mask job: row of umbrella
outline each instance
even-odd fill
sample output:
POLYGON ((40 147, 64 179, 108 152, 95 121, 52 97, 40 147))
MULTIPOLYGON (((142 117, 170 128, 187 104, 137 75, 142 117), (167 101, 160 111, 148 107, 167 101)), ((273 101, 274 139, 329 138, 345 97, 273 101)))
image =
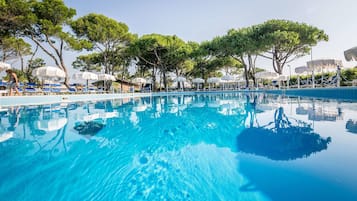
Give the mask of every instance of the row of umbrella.
MULTIPOLYGON (((49 66, 43 66, 45 67, 40 67, 33 70, 32 75, 40 78, 44 80, 49 80, 57 78, 65 78, 66 75, 64 71, 57 67, 49 66)), ((73 74, 72 78, 74 79, 91 80, 109 80, 114 81, 116 80, 114 76, 109 74, 97 74, 89 72, 81 72, 73 74)), ((3 62, 0 62, 0 70, 4 70, 12 68, 11 67, 11 65, 3 62)))
MULTIPOLYGON (((45 67, 40 67, 35 69, 32 74, 33 74, 33 76, 39 77, 45 79, 59 78, 63 78, 66 76, 64 71, 59 68, 50 66, 43 66, 45 67)), ((97 74, 89 72, 81 72, 73 74, 72 78, 75 79, 92 80, 110 80, 114 81, 115 79, 116 78, 112 75, 106 74, 97 74)))
MULTIPOLYGON (((59 68, 58 67, 48 66, 43 66, 45 67, 40 67, 33 70, 32 75, 41 79, 45 80, 49 80, 65 78, 66 76, 65 72, 59 68)), ((88 84, 89 80, 98 80, 111 81, 115 81, 116 79, 113 75, 107 74, 97 74, 90 72, 80 72, 73 74, 72 78, 76 80, 85 80, 88 88, 88 84)), ((0 62, 0 71, 8 69, 11 69, 11 65, 3 62, 0 62)), ((144 84, 147 82, 144 78, 135 78, 132 83, 144 84)))
MULTIPOLYGON (((59 68, 50 66, 46 66, 37 68, 32 72, 33 76, 35 76, 43 79, 44 80, 50 80, 58 78, 65 78, 66 75, 64 71, 59 68)), ((86 81, 87 91, 89 87, 89 80, 97 80, 110 81, 108 80, 114 81, 116 80, 114 76, 113 75, 105 74, 97 74, 89 72, 80 72, 73 74, 72 78, 78 80, 84 80, 86 81)))
POLYGON ((302 66, 295 68, 295 72, 298 76, 298 88, 300 88, 300 75, 306 74, 310 74, 311 72, 312 78, 312 86, 314 89, 315 85, 315 78, 314 74, 317 73, 321 73, 321 79, 323 82, 324 78, 323 74, 329 72, 337 72, 338 76, 339 76, 340 71, 339 73, 341 66, 342 68, 342 62, 341 60, 329 59, 320 59, 318 60, 314 60, 307 62, 307 66, 302 66))
MULTIPOLYGON (((217 83, 221 82, 236 81, 234 82, 243 81, 238 78, 234 76, 230 75, 226 75, 222 77, 211 77, 207 79, 207 83, 217 83)), ((192 83, 200 84, 205 83, 205 80, 201 78, 194 78, 193 80, 192 78, 192 83)), ((186 82, 186 78, 180 76, 173 79, 174 82, 186 82)))

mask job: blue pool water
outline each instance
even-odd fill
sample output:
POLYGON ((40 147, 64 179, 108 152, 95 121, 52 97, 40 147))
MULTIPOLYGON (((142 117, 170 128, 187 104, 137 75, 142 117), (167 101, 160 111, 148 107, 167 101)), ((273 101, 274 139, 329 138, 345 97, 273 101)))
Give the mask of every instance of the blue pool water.
POLYGON ((357 102, 351 102, 247 93, 211 94, 163 96, 93 102, 85 102, 19 107, 10 107, 0 113, 0 200, 6 200, 157 200, 353 200, 357 200, 357 102))

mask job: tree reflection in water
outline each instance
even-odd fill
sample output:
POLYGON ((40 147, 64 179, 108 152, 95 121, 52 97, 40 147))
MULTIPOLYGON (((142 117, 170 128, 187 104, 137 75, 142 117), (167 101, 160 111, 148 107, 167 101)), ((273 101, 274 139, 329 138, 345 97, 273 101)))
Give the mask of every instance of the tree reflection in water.
POLYGON ((294 159, 307 157, 313 153, 327 149, 327 145, 331 142, 331 138, 329 137, 325 139, 320 137, 320 135, 314 132, 310 125, 302 121, 298 120, 290 121, 283 111, 285 110, 281 107, 275 111, 274 117, 274 121, 264 126, 258 127, 252 127, 244 129, 237 137, 237 144, 238 150, 247 153, 263 156, 273 160, 294 160, 294 159))

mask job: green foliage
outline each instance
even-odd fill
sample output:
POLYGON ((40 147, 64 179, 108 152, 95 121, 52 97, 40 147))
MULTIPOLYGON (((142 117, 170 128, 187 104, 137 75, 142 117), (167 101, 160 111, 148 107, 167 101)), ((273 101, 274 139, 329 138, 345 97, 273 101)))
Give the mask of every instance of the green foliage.
POLYGON ((8 37, 4 37, 0 42, 0 60, 4 60, 2 61, 14 59, 20 56, 25 56, 31 54, 31 45, 25 42, 22 38, 8 37))
POLYGON ((357 80, 357 67, 353 67, 355 68, 345 69, 347 70, 342 70, 341 75, 341 86, 344 86, 351 85, 351 83, 353 80, 357 80))
POLYGON ((192 68, 192 65, 187 61, 192 51, 192 46, 182 40, 176 36, 167 36, 156 34, 150 34, 143 36, 137 40, 130 46, 129 51, 132 56, 136 59, 139 70, 141 72, 151 71, 153 82, 155 82, 156 78, 156 73, 160 72, 164 78, 164 86, 167 87, 167 80, 166 75, 170 72, 174 72, 177 76, 182 75, 187 75, 192 68))
POLYGON ((50 36, 55 36, 59 37, 58 33, 63 33, 62 29, 64 24, 67 24, 76 14, 75 9, 69 8, 64 4, 63 0, 45 0, 34 3, 33 10, 37 18, 36 24, 37 29, 33 29, 39 34, 44 34, 50 36))
POLYGON ((98 73, 101 69, 101 66, 100 66, 102 58, 102 55, 98 53, 91 53, 93 54, 83 55, 82 55, 76 58, 76 59, 72 64, 72 65, 75 69, 79 69, 81 71, 98 71, 98 73))
POLYGON ((121 43, 127 43, 131 41, 134 36, 129 33, 129 29, 127 25, 121 22, 118 22, 103 15, 97 14, 91 14, 87 15, 76 20, 71 23, 71 27, 77 36, 88 40, 94 44, 93 48, 94 47, 100 48, 106 45, 118 45, 121 43))
POLYGON ((35 21, 36 17, 34 13, 33 14, 32 5, 33 5, 35 1, 33 0, 0 0, 0 39, 6 36, 17 35, 21 33, 21 31, 29 27, 35 21))
POLYGON ((0 60, 3 61, 9 60, 13 59, 17 57, 17 52, 13 44, 16 38, 12 37, 4 37, 6 38, 2 38, 2 40, 0 42, 0 60))
POLYGON ((249 84, 248 80, 252 78, 255 83, 255 62, 257 55, 261 53, 267 49, 266 45, 260 41, 260 35, 256 33, 256 26, 251 27, 238 29, 237 30, 233 29, 229 30, 227 34, 221 37, 217 37, 213 39, 212 44, 214 54, 218 56, 222 55, 223 56, 228 56, 233 58, 240 63, 243 68, 246 81, 246 88, 249 84))
POLYGON ((42 58, 37 58, 33 60, 31 60, 29 61, 28 68, 32 70, 39 67, 45 66, 46 64, 42 58))
MULTIPOLYGON (((137 37, 130 33, 127 25, 123 23, 99 14, 93 14, 93 13, 82 17, 72 22, 71 23, 71 27, 77 36, 85 41, 87 47, 98 52, 101 56, 96 56, 96 63, 92 63, 93 61, 91 59, 91 66, 98 70, 101 65, 103 65, 105 73, 113 73, 119 66, 123 66, 125 63, 123 59, 127 55, 125 50, 130 43, 137 37)), ((83 57, 76 60, 83 60, 83 57)))
POLYGON ((88 44, 77 39, 69 33, 62 30, 68 24, 76 14, 75 10, 66 6, 62 0, 6 0, 5 7, 0 9, 0 16, 5 16, 6 20, 1 22, 1 25, 4 30, 0 35, 15 35, 29 38, 49 56, 54 61, 57 66, 67 72, 67 69, 63 57, 63 50, 75 49, 88 48, 88 44))
POLYGON ((211 76, 217 76, 218 71, 224 68, 225 71, 229 71, 232 73, 239 71, 239 68, 241 68, 241 63, 236 60, 232 59, 222 52, 218 53, 225 46, 220 46, 219 41, 220 38, 217 37, 211 41, 205 41, 200 44, 194 43, 192 42, 188 43, 191 47, 192 51, 190 55, 191 59, 194 63, 194 67, 189 74, 194 77, 200 77, 205 79, 211 76))
POLYGON ((237 58, 247 55, 251 55, 260 53, 266 50, 267 48, 260 40, 260 36, 254 31, 256 30, 255 25, 251 27, 238 29, 237 30, 233 29, 229 30, 227 34, 221 37, 217 37, 213 39, 212 43, 213 49, 216 55, 222 55, 231 56, 237 58))
POLYGON ((284 65, 298 58, 307 54, 314 45, 321 41, 328 41, 328 36, 323 31, 315 27, 302 23, 293 22, 286 20, 270 20, 265 23, 239 29, 230 29, 226 35, 214 38, 209 44, 210 52, 217 56, 230 56, 240 62, 244 69, 244 74, 247 81, 245 86, 248 86, 248 79, 253 79, 255 86, 255 72, 256 74, 255 62, 257 55, 273 60, 273 67, 275 71, 280 74, 282 73, 284 65))
POLYGON ((264 47, 269 49, 265 57, 273 60, 273 67, 275 71, 280 74, 282 73, 284 65, 292 61, 309 53, 312 46, 315 46, 318 42, 323 41, 328 41, 328 36, 324 32, 324 31, 312 26, 308 25, 304 23, 293 22, 288 20, 269 20, 262 24, 254 26, 254 31, 256 36, 259 36, 258 40, 264 47))

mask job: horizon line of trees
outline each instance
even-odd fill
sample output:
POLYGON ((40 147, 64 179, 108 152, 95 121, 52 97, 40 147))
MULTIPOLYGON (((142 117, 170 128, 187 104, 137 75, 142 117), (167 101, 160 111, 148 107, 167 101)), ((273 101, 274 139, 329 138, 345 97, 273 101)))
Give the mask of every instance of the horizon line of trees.
POLYGON ((194 77, 200 77, 206 79, 211 76, 221 76, 221 71, 231 75, 242 71, 246 81, 246 87, 249 87, 249 80, 252 79, 256 85, 255 73, 258 69, 255 64, 258 57, 271 60, 273 69, 277 74, 282 74, 284 66, 298 58, 309 54, 311 48, 321 41, 328 41, 328 36, 322 30, 308 24, 279 19, 273 19, 257 25, 229 30, 225 35, 216 37, 211 40, 199 43, 191 41, 186 42, 175 35, 163 35, 155 33, 139 36, 129 32, 129 27, 124 23, 110 18, 104 15, 92 13, 75 19, 76 10, 66 6, 62 0, 0 0, 0 60, 4 61, 16 59, 21 59, 21 70, 29 81, 35 79, 30 75, 33 69, 44 65, 44 60, 36 57, 38 50, 43 51, 55 64, 59 68, 65 71, 67 75, 64 83, 68 86, 69 79, 68 68, 64 61, 64 51, 85 51, 85 54, 79 55, 73 63, 73 68, 83 71, 101 71, 108 74, 116 75, 121 79, 129 79, 129 65, 136 65, 136 76, 145 77, 151 77, 154 91, 157 87, 155 78, 159 76, 165 89, 168 87, 169 75, 173 73, 177 76, 194 77), (26 66, 23 60, 26 56, 30 57, 26 66), (30 45, 26 40, 31 41, 35 46, 30 45))

